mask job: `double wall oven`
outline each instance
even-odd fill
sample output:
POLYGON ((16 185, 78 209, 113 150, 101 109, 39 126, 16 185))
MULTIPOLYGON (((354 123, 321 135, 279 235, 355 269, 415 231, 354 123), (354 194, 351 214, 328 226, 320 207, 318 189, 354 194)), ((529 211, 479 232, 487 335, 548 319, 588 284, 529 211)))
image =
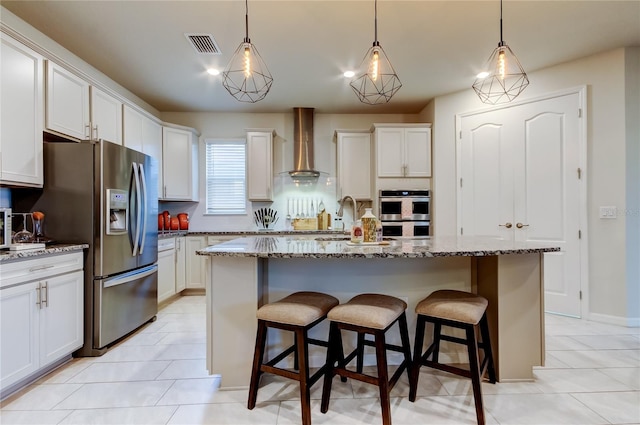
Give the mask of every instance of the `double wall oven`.
POLYGON ((430 236, 430 226, 431 196, 429 190, 379 190, 379 218, 382 222, 383 236, 403 236, 405 237, 430 236))

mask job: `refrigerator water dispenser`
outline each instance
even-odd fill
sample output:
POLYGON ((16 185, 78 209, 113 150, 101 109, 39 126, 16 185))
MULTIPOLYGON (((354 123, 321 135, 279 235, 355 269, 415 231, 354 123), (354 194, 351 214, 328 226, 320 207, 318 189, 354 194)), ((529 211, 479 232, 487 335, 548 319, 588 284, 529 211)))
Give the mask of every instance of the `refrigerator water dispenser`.
POLYGON ((127 191, 114 189, 107 189, 108 209, 108 215, 109 219, 106 224, 106 235, 114 235, 126 233, 128 230, 128 195, 127 191))

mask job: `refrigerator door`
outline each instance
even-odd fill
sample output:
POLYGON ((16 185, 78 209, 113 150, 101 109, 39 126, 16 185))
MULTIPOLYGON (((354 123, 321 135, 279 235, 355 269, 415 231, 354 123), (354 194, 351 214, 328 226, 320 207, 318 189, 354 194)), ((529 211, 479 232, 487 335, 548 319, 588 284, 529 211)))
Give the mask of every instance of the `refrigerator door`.
POLYGON ((96 279, 93 284, 96 293, 94 309, 94 335, 93 345, 95 349, 100 349, 134 330, 157 315, 157 264, 114 276, 107 279, 96 279))
POLYGON ((102 141, 96 145, 94 170, 96 174, 96 197, 100 200, 96 212, 95 231, 94 276, 105 277, 134 269, 138 267, 137 253, 134 253, 134 236, 137 227, 136 216, 138 209, 135 201, 139 195, 138 186, 134 173, 135 167, 136 152, 122 146, 102 141), (109 230, 115 222, 116 216, 128 223, 125 231, 119 231, 109 230), (127 211, 121 208, 119 204, 114 205, 113 193, 123 195, 127 211))
POLYGON ((158 169, 157 161, 149 156, 139 153, 136 162, 139 169, 139 173, 141 193, 141 206, 140 241, 138 247, 138 267, 154 264, 157 260, 157 238, 158 234, 156 225, 157 221, 158 207, 157 187, 158 169))

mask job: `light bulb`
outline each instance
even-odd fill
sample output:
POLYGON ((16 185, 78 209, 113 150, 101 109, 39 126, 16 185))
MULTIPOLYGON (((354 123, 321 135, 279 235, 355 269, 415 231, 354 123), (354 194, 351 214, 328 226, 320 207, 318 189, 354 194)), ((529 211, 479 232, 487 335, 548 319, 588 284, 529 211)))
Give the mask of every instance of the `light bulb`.
POLYGON ((377 80, 379 69, 379 54, 378 50, 374 50, 372 55, 371 66, 371 72, 370 72, 372 81, 376 81, 377 80))
POLYGON ((247 46, 244 51, 244 70, 245 78, 249 78, 251 75, 251 65, 250 48, 247 46))
POLYGON ((506 72, 506 60, 504 50, 499 51, 498 60, 498 72, 501 79, 502 80, 504 80, 506 72))

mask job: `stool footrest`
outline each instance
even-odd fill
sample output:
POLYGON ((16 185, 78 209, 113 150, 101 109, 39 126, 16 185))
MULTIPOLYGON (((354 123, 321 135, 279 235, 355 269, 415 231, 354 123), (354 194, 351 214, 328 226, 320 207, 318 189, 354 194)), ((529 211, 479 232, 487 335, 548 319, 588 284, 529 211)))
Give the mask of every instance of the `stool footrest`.
POLYGON ((467 344, 467 340, 462 338, 446 335, 441 335, 440 338, 442 340, 448 341, 460 344, 465 345, 467 344))
POLYGON ((422 360, 422 364, 436 369, 445 371, 456 375, 461 376, 468 378, 472 378, 471 372, 468 370, 455 367, 445 364, 439 363, 429 360, 422 360))
POLYGON ((269 366, 273 366, 281 361, 295 351, 296 346, 294 344, 282 352, 271 360, 265 363, 265 365, 269 366))
MULTIPOLYGON (((395 345, 389 344, 385 344, 385 349, 387 350, 404 353, 404 351, 403 347, 395 345)), ((374 347, 375 347, 375 342, 370 340, 364 339, 363 344, 367 346, 374 347)))

